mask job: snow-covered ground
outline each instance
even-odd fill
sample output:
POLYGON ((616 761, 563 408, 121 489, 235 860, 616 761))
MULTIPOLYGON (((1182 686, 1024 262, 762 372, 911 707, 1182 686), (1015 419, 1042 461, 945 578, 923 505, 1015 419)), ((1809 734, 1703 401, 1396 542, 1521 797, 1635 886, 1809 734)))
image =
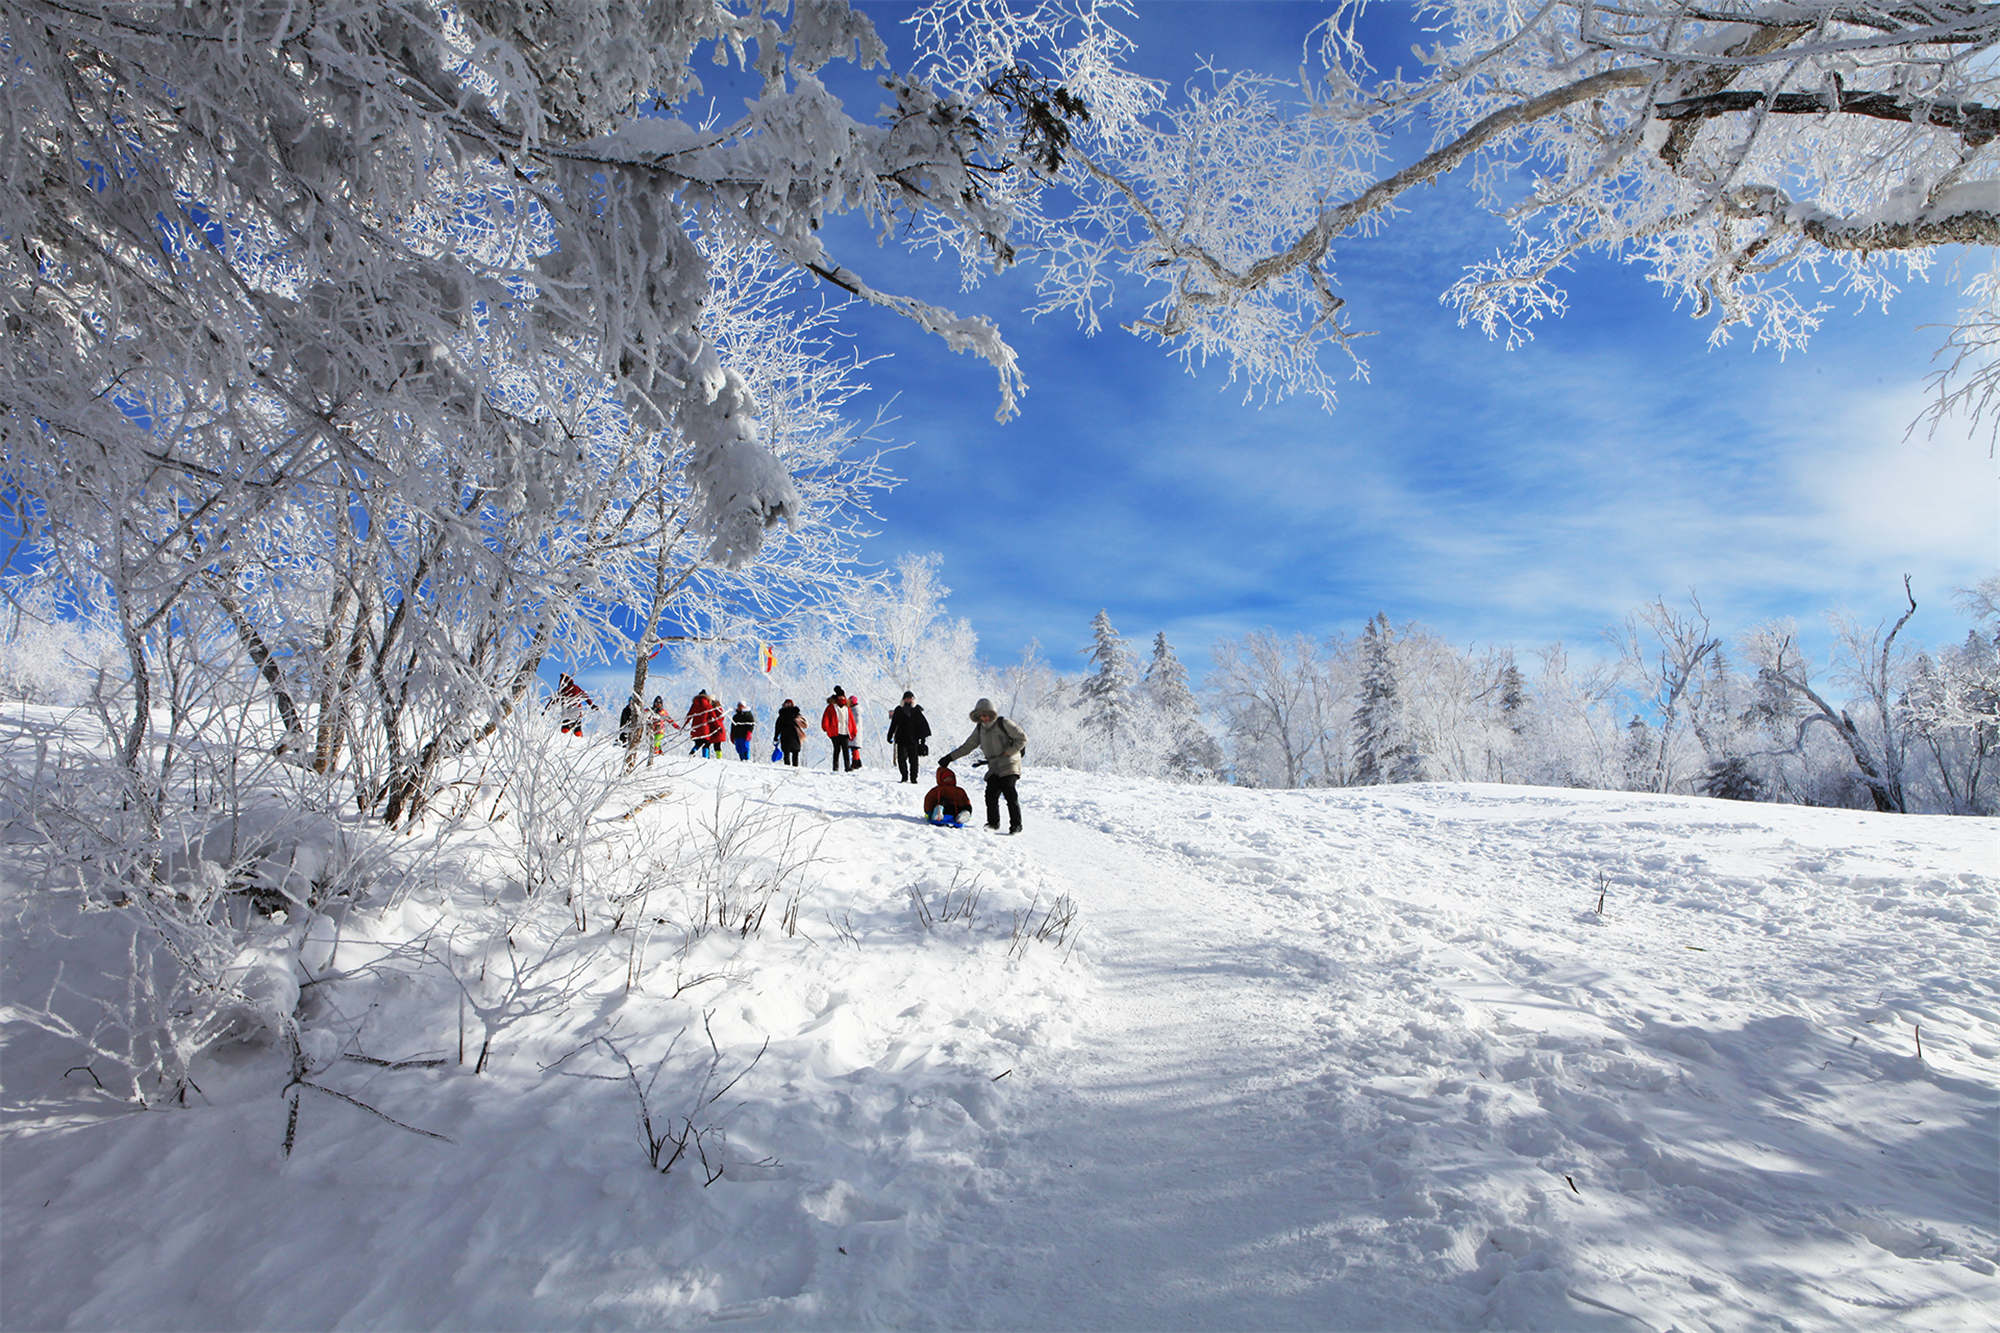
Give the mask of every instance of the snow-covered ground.
MULTIPOLYGON (((269 1044, 238 1047, 202 1067, 192 1109, 134 1114, 98 1098, 67 1046, 7 1014, 0 1147, 0 1319, 9 1328, 873 1326, 1082 1328, 1993 1327, 2000 1302, 2000 824, 1531 788, 1425 786, 1318 793, 1199 789, 1030 768, 1023 836, 931 829, 880 767, 844 776, 730 760, 643 772, 607 813, 624 864, 673 863, 643 905, 585 896, 584 926, 554 892, 524 900, 504 821, 407 840, 415 882, 306 927, 304 1007, 315 1071, 285 1160, 284 1058, 269 1044), (760 890, 717 880, 714 842, 734 829, 778 884, 762 926, 687 933, 702 875, 740 905, 760 890), (702 1131, 664 1176, 649 1167, 623 1057, 646 1080, 655 1135, 702 1131), (652 928, 629 990, 635 919, 652 928), (335 1093, 450 1141, 409 1133, 335 1093)), ((56 960, 85 971, 120 961, 112 916, 66 921, 12 850, 0 912, 8 1005, 36 1001, 56 960)))

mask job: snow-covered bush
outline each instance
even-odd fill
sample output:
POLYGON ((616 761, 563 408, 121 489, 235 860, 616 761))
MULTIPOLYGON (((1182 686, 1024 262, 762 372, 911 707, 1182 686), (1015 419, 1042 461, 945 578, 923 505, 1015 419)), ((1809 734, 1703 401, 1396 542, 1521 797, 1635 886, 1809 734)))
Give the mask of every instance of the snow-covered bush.
POLYGON ((579 929, 587 929, 593 873, 601 868, 615 833, 607 824, 606 815, 620 795, 625 771, 619 757, 602 746, 562 733, 544 717, 516 712, 505 719, 482 749, 481 759, 490 762, 497 786, 487 814, 500 821, 524 896, 555 895, 575 913, 579 929))
POLYGON ((53 720, 0 771, 12 842, 25 848, 39 869, 40 891, 67 902, 99 935, 112 930, 124 941, 117 975, 55 974, 43 994, 17 998, 15 1012, 42 1029, 78 1044, 81 1063, 105 1089, 145 1107, 185 1102, 198 1058, 225 1042, 296 1040, 301 985, 308 977, 299 953, 313 922, 366 896, 381 877, 386 858, 378 831, 298 800, 277 760, 267 758, 255 773, 198 761, 160 766, 180 786, 162 803, 166 816, 131 799, 124 768, 59 720, 53 720))
POLYGON ((700 812, 689 826, 673 871, 688 935, 696 938, 711 930, 743 937, 771 928, 789 936, 798 932, 800 913, 813 888, 809 872, 816 859, 819 838, 800 828, 799 818, 737 798, 727 798, 718 787, 712 806, 700 812))

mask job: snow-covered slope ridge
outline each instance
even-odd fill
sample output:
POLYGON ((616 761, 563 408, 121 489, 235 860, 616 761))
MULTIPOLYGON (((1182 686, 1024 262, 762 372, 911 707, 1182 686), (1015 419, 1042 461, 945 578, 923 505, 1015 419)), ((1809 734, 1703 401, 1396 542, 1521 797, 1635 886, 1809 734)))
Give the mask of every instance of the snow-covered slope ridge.
MULTIPOLYGON (((283 1057, 255 1043, 208 1062, 189 1111, 126 1113, 98 1099, 62 1044, 6 1014, 0 1157, 0 1317, 8 1327, 1046 1327, 1989 1327, 2000 1304, 2000 968, 1995 968, 2000 829, 1993 823, 1540 789, 1425 786, 1318 794, 1197 789, 1037 770, 1022 782, 1029 827, 1018 839, 922 826, 913 791, 874 769, 851 775, 691 760, 635 779, 622 827, 681 858, 625 922, 519 896, 501 824, 434 833, 418 883, 308 931, 304 1008, 315 1065, 288 1160, 283 1057), (779 924, 789 887, 758 930, 683 931, 702 909, 685 849, 748 812, 766 820, 759 836, 803 849, 797 934, 779 924), (664 1176, 648 1165, 627 1058, 650 1094, 653 1133, 687 1149, 664 1176), (1032 937, 1065 896, 1077 911, 1067 939, 1032 937), (628 991, 634 915, 655 923, 628 991), (450 1142, 405 1132, 332 1091, 450 1142), (444 1063, 388 1069, 340 1055, 444 1063)), ((121 959, 106 917, 64 922, 12 856, 5 874, 5 1002, 33 1003, 55 961, 102 971, 121 959)))

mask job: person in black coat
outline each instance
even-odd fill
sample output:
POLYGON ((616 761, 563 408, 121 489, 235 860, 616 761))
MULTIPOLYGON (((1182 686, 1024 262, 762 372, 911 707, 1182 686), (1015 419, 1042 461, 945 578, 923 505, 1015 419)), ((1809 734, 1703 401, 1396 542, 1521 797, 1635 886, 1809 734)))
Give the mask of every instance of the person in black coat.
POLYGON ((641 733, 641 704, 637 695, 631 695, 621 712, 618 721, 618 741, 620 746, 628 751, 636 751, 641 733))
POLYGON ((916 703, 913 692, 905 691, 900 705, 892 712, 886 740, 894 745, 899 771, 899 781, 917 785, 921 757, 928 753, 927 739, 932 732, 921 706, 916 703))
POLYGON ((791 698, 786 698, 776 716, 775 723, 776 736, 785 766, 799 767, 801 748, 809 725, 802 711, 791 698))

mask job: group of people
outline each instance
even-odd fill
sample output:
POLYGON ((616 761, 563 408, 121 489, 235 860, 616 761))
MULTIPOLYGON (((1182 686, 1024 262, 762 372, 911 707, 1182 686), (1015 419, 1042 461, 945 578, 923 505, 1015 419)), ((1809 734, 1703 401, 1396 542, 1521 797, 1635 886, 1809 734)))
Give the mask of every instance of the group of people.
MULTIPOLYGON (((1003 802, 1009 817, 1007 832, 1018 833, 1023 827, 1017 789, 1027 737, 1020 727, 999 714, 989 699, 981 698, 969 714, 974 729, 965 741, 939 759, 934 785, 923 798, 924 815, 932 823, 956 826, 973 810, 970 796, 957 783, 951 762, 978 749, 985 772, 986 827, 998 830, 1003 802)), ((631 755, 649 746, 649 760, 664 753, 669 731, 683 731, 691 744, 689 753, 706 758, 720 755, 726 737, 740 761, 749 761, 758 721, 753 710, 741 700, 726 718, 719 700, 705 689, 697 693, 682 719, 676 720, 658 695, 645 707, 636 695, 629 699, 619 718, 619 741, 631 755)), ((930 723, 910 690, 891 713, 885 740, 895 751, 899 783, 918 784, 922 759, 929 753, 930 723)), ((837 684, 822 710, 820 728, 832 744, 831 767, 836 773, 860 768, 860 699, 837 684)), ((798 768, 808 728, 806 715, 793 699, 786 698, 775 716, 772 761, 798 768)), ((570 676, 562 675, 554 702, 561 706, 563 733, 581 736, 583 707, 598 707, 570 676)))
MULTIPOLYGON (((922 799, 926 818, 932 823, 956 826, 973 810, 970 796, 957 783, 951 762, 977 749, 982 757, 974 762, 985 767, 985 808, 987 828, 1000 829, 1000 807, 1004 801, 1009 819, 1007 833, 1020 833, 1022 820, 1017 789, 1026 747, 1025 731, 998 713, 989 699, 980 698, 969 714, 974 729, 964 742, 939 758, 934 785, 922 799)), ((922 758, 928 754, 932 729, 913 692, 905 691, 898 707, 891 714, 885 741, 895 749, 899 783, 918 784, 922 758)), ((854 698, 837 686, 823 718, 823 727, 835 741, 834 769, 840 770, 844 734, 850 754, 857 729, 854 698)))
POLYGON ((642 706, 637 696, 631 697, 621 712, 619 723, 620 745, 635 754, 643 748, 649 750, 649 760, 664 753, 667 736, 670 730, 683 730, 683 723, 675 719, 668 709, 662 696, 655 695, 650 706, 642 706))
POLYGON ((619 719, 619 741, 629 752, 638 752, 649 739, 651 756, 663 754, 669 730, 684 732, 690 741, 690 754, 711 758, 721 753, 726 735, 742 761, 750 759, 750 741, 756 728, 755 714, 740 700, 726 723, 720 702, 705 689, 697 693, 683 718, 676 720, 661 697, 656 695, 649 707, 642 707, 636 695, 629 699, 619 719))

